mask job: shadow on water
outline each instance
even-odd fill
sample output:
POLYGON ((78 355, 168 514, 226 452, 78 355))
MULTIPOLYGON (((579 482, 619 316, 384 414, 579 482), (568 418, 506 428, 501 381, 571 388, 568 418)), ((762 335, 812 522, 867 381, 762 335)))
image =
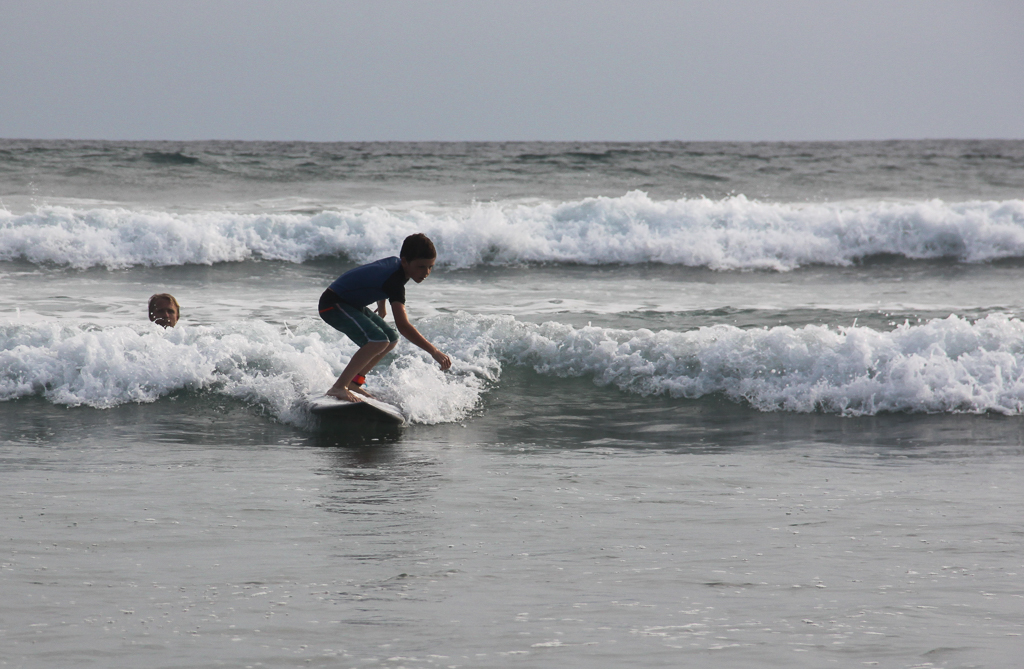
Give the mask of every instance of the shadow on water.
POLYGON ((611 387, 598 387, 588 378, 562 379, 514 368, 503 373, 500 390, 487 398, 482 415, 468 424, 477 441, 507 444, 525 444, 541 448, 648 448, 686 452, 720 452, 782 449, 808 445, 833 445, 849 450, 870 450, 878 454, 903 457, 947 455, 958 456, 988 453, 1024 454, 1024 417, 993 414, 915 414, 891 413, 858 417, 819 413, 763 412, 716 395, 695 400, 636 396, 611 387))
POLYGON ((402 429, 396 426, 369 422, 323 423, 310 432, 274 421, 255 408, 239 401, 202 393, 178 393, 151 403, 131 403, 105 409, 56 405, 40 397, 32 397, 0 403, 0 442, 57 447, 87 443, 115 446, 133 443, 153 443, 173 445, 212 447, 250 447, 309 446, 335 448, 380 450, 380 446, 397 444, 402 438, 402 429))
POLYGON ((0 442, 28 446, 55 447, 121 447, 135 443, 228 448, 317 448, 335 452, 340 462, 361 466, 395 462, 407 456, 402 444, 429 443, 497 448, 658 450, 685 453, 715 453, 774 450, 823 445, 886 457, 960 457, 993 454, 1024 455, 1024 417, 993 414, 880 414, 875 416, 849 417, 821 413, 761 412, 717 395, 695 400, 637 396, 611 387, 598 387, 588 378, 561 379, 518 368, 505 369, 498 387, 486 395, 476 416, 455 424, 397 426, 370 422, 322 423, 311 431, 279 423, 242 402, 206 393, 179 393, 149 404, 128 404, 108 409, 57 406, 37 396, 0 403, 0 442))
POLYGON ((266 445, 286 442, 295 436, 295 429, 268 420, 244 404, 230 399, 185 393, 168 396, 154 403, 130 403, 107 409, 56 405, 38 396, 0 403, 0 439, 24 444, 51 445, 77 444, 89 440, 113 444, 141 442, 207 446, 226 445, 266 445))
POLYGON ((353 449, 366 448, 372 449, 387 445, 393 445, 401 441, 403 434, 403 427, 392 424, 383 423, 366 420, 342 420, 326 418, 318 418, 309 439, 312 444, 320 447, 335 448, 349 448, 353 449))

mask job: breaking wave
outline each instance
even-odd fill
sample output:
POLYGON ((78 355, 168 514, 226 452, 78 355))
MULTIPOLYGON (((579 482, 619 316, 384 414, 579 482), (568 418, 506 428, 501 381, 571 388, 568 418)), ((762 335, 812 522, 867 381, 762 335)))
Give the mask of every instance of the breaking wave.
MULTIPOLYGON (((722 324, 685 332, 576 327, 558 323, 528 324, 507 316, 476 316, 458 312, 422 320, 422 331, 457 361, 449 373, 441 373, 427 356, 407 343, 375 370, 372 387, 382 398, 399 405, 413 423, 439 423, 463 420, 480 408, 483 395, 490 390, 500 391, 502 369, 510 365, 531 368, 544 375, 591 378, 596 384, 640 396, 665 395, 682 399, 719 395, 762 411, 823 412, 854 416, 890 412, 1023 414, 1024 410, 1024 322, 999 314, 972 321, 954 316, 882 331, 864 327, 807 326, 742 329, 722 324)), ((39 395, 56 404, 105 408, 129 402, 150 402, 179 391, 209 392, 242 400, 281 421, 301 426, 308 424, 302 400, 329 387, 356 347, 320 321, 309 319, 285 326, 243 320, 216 326, 180 326, 166 331, 152 324, 104 327, 80 324, 0 322, 0 401, 39 395)))
POLYGON ((305 214, 176 213, 115 208, 76 209, 51 205, 23 215, 0 210, 0 260, 18 260, 76 268, 211 264, 264 259, 301 263, 315 258, 345 256, 357 263, 395 254, 407 234, 423 231, 436 242, 440 264, 453 268, 534 263, 623 264, 659 263, 727 270, 789 270, 809 264, 848 265, 868 256, 887 254, 913 259, 947 258, 969 263, 1024 257, 1024 200, 962 202, 766 203, 737 196, 720 200, 692 199, 657 201, 636 190, 618 198, 598 197, 557 204, 482 204, 445 210, 392 210, 376 207, 305 214))

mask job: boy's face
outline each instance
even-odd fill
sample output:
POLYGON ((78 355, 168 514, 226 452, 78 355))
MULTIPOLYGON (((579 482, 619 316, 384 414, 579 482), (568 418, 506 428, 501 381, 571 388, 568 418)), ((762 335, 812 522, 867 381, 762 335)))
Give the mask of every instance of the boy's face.
POLYGON ((424 259, 424 258, 408 261, 404 258, 400 258, 403 270, 406 276, 417 283, 419 283, 429 276, 437 258, 424 259))
POLYGON ((161 299, 156 301, 150 314, 150 320, 164 327, 174 327, 178 320, 178 311, 170 301, 165 299, 161 299))

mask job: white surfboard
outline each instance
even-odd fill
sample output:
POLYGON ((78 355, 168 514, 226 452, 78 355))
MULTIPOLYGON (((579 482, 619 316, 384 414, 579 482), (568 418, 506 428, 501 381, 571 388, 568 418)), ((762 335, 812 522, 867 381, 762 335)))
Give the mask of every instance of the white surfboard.
POLYGON ((362 401, 352 402, 325 395, 307 397, 306 406, 311 413, 322 418, 329 418, 335 420, 351 420, 380 422, 398 425, 406 425, 406 419, 397 407, 377 399, 363 397, 362 401))

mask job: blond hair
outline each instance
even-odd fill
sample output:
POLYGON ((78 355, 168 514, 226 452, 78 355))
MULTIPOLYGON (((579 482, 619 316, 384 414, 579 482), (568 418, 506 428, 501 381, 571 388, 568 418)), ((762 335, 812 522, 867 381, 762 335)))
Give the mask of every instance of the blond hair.
POLYGON ((158 300, 167 300, 173 305, 180 319, 181 313, 180 305, 175 297, 167 293, 153 294, 149 299, 148 308, 150 319, 152 320, 153 313, 155 308, 155 305, 158 300))

